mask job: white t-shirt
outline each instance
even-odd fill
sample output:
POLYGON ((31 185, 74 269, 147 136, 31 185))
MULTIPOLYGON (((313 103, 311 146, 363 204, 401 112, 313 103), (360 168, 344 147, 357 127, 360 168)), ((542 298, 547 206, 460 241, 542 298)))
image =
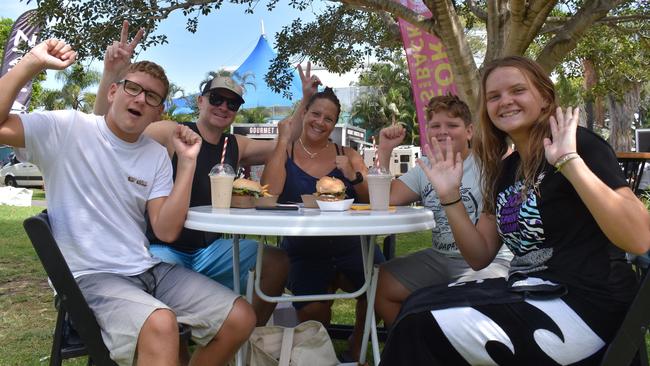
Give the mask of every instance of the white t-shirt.
MULTIPOLYGON (((399 178, 406 186, 414 192, 420 195, 423 205, 427 208, 433 210, 436 225, 432 232, 432 239, 433 249, 445 255, 453 257, 458 257, 462 256, 456 245, 444 208, 440 204, 440 200, 424 172, 419 166, 415 166, 399 178)), ((482 206, 483 202, 480 184, 480 172, 474 158, 473 154, 469 154, 463 163, 463 173, 460 190, 462 201, 467 211, 471 221, 476 225, 483 207, 482 206)), ((510 261, 512 258, 512 253, 503 245, 496 257, 510 261)), ((426 164, 430 163, 427 158, 422 157, 426 164)))
POLYGON ((36 164, 42 172, 46 183, 48 204, 48 214, 54 236, 75 278, 90 273, 110 272, 129 276, 142 273, 160 261, 148 252, 148 242, 145 236, 145 212, 147 201, 160 197, 168 196, 172 187, 172 168, 166 150, 150 138, 142 136, 134 143, 125 142, 113 134, 108 127, 103 116, 90 115, 76 111, 55 111, 20 115, 25 131, 25 149, 17 149, 21 158, 36 164))

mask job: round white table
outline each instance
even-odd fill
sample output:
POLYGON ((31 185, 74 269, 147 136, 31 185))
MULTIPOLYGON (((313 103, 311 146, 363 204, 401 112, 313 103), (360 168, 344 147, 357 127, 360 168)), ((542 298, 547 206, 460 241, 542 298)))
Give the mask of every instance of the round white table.
POLYGON ((310 301, 332 300, 339 298, 355 298, 366 293, 368 305, 360 359, 361 364, 365 363, 366 350, 368 338, 372 337, 373 354, 376 364, 379 360, 379 348, 374 313, 374 303, 378 269, 373 267, 375 235, 385 235, 420 231, 432 229, 435 225, 432 211, 424 208, 400 207, 387 211, 353 210, 338 212, 327 212, 316 209, 301 208, 296 211, 243 209, 216 209, 209 206, 190 207, 184 227, 196 230, 219 233, 234 234, 233 262, 234 282, 234 291, 239 293, 239 252, 238 245, 239 235, 247 234, 281 236, 342 236, 357 235, 361 236, 362 254, 365 265, 365 283, 361 288, 353 293, 270 297, 261 291, 260 285, 263 244, 259 243, 254 281, 254 288, 259 297, 269 302, 310 301))
POLYGON ((339 212, 322 211, 318 209, 301 208, 295 211, 243 209, 215 209, 209 206, 190 207, 185 225, 188 228, 203 231, 236 234, 275 235, 286 236, 337 236, 360 235, 379 235, 412 232, 430 229, 434 227, 433 215, 431 211, 423 208, 397 207, 391 211, 351 210, 339 212))

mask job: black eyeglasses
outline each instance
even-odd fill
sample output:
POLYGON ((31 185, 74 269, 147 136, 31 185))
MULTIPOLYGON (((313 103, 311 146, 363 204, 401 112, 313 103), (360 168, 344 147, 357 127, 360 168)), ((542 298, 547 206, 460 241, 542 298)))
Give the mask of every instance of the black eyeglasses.
POLYGON ((152 91, 144 89, 142 86, 135 82, 125 79, 116 84, 122 84, 124 91, 128 94, 132 96, 137 96, 144 91, 145 95, 145 103, 153 107, 159 107, 163 102, 164 98, 158 94, 152 91))
POLYGON ((237 112, 240 107, 242 103, 238 100, 230 98, 225 97, 221 95, 216 92, 211 92, 209 95, 209 103, 214 106, 220 106, 225 101, 228 109, 233 112, 237 112))

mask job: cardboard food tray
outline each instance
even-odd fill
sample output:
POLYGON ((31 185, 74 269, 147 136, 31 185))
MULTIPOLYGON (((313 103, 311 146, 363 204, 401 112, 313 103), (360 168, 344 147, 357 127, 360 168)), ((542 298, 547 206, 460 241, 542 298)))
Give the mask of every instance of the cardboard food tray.
POLYGON ((231 200, 231 207, 234 208, 254 208, 256 204, 255 199, 255 197, 251 196, 246 196, 232 195, 231 200))

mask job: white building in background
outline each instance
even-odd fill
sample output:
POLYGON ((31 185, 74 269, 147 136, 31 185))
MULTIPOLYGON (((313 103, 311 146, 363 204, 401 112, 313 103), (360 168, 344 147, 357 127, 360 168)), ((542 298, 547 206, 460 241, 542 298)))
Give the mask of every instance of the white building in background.
MULTIPOLYGON (((350 147, 361 152, 364 146, 371 145, 366 142, 366 131, 359 127, 342 124, 337 124, 332 132, 329 139, 338 145, 350 147)), ((268 140, 273 139, 277 136, 278 128, 276 123, 253 124, 245 123, 235 123, 231 125, 230 132, 234 134, 239 134, 254 139, 268 140)))
MULTIPOLYGON (((406 173, 410 169, 414 167, 416 163, 416 159, 420 158, 421 154, 420 147, 411 145, 402 145, 395 148, 392 153, 390 160, 389 169, 394 176, 399 176, 406 173)), ((376 156, 374 147, 369 147, 364 149, 362 153, 365 165, 368 167, 372 167, 375 163, 376 156)))
MULTIPOLYGON (((324 87, 331 87, 339 99, 341 103, 342 112, 345 114, 350 112, 355 100, 368 88, 352 85, 357 82, 360 76, 361 70, 354 70, 340 75, 335 73, 330 72, 323 67, 312 65, 311 74, 318 76, 324 87)), ((306 70, 306 64, 301 66, 306 70)), ((346 121, 340 121, 345 123, 346 121)))

